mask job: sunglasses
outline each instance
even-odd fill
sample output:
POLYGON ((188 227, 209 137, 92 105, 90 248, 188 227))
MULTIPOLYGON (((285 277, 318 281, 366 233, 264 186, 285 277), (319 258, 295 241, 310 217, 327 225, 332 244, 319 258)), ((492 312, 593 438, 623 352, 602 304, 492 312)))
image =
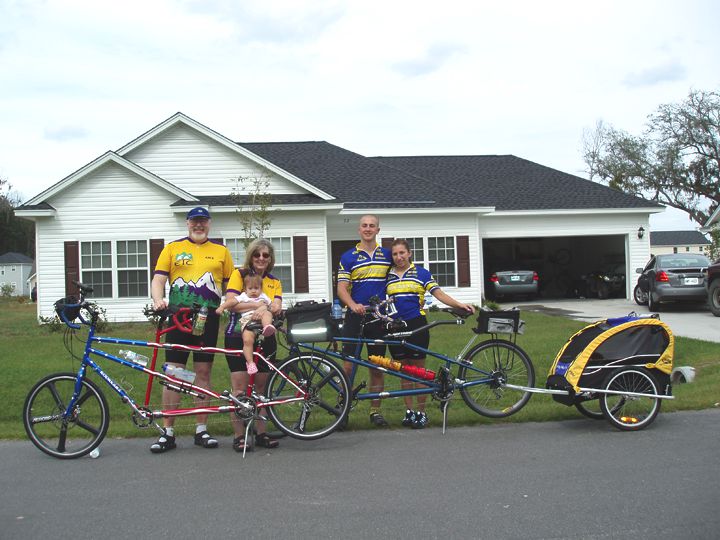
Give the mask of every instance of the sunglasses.
POLYGON ((257 252, 252 255, 255 258, 259 258, 268 259, 270 258, 270 254, 265 252, 263 253, 257 252))

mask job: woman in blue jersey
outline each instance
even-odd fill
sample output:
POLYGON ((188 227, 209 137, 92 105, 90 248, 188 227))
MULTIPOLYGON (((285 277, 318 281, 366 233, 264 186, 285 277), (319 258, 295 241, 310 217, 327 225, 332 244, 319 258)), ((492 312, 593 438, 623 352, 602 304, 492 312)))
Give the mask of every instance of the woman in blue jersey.
MULTIPOLYGON (((386 286, 387 296, 393 299, 397 313, 394 318, 404 320, 409 331, 427 325, 425 313, 422 309, 425 294, 430 293, 438 300, 446 305, 474 313, 474 307, 456 300, 441 290, 428 270, 414 265, 411 258, 412 254, 408 242, 403 239, 396 239, 392 245, 393 266, 387 275, 386 286)), ((417 408, 413 407, 413 396, 405 396, 406 414, 402 424, 417 429, 423 429, 428 422, 425 410, 426 395, 417 395, 417 408)), ((394 360, 424 368, 425 362, 425 354, 402 346, 391 346, 390 351, 394 360)), ((424 348, 429 348, 429 332, 425 330, 408 338, 407 341, 424 348)), ((402 379, 401 384, 403 389, 413 389, 416 383, 402 379)))

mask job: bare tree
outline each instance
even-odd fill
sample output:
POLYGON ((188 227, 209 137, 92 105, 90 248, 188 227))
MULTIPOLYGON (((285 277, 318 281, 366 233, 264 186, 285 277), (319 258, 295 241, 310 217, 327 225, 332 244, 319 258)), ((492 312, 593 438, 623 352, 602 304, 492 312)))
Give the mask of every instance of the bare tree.
POLYGON ((231 193, 237 207, 236 211, 244 236, 243 240, 246 247, 253 240, 263 236, 270 227, 272 218, 272 194, 268 192, 270 181, 268 175, 258 176, 240 176, 235 179, 235 184, 231 193))

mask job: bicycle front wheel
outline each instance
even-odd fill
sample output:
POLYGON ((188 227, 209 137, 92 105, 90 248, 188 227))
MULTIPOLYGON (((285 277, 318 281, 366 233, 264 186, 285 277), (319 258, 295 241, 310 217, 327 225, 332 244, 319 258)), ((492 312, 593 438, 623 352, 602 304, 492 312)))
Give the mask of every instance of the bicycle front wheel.
POLYGON ((600 399, 600 406, 608 422, 618 429, 625 431, 636 431, 644 428, 653 422, 661 407, 661 399, 657 398, 659 386, 654 376, 645 368, 621 368, 609 374, 603 385, 605 390, 614 393, 603 393, 600 399), (624 394, 626 392, 632 393, 632 395, 624 394))
POLYGON ((279 366, 279 372, 273 371, 268 382, 266 397, 274 401, 295 398, 304 396, 302 400, 279 404, 268 408, 269 415, 280 430, 292 437, 308 440, 319 439, 333 432, 348 413, 349 405, 349 385, 344 371, 330 359, 322 355, 305 354, 288 359, 279 366))
POLYGON ((527 387, 533 387, 535 379, 534 368, 528 356, 519 346, 504 340, 488 340, 477 345, 464 360, 470 365, 462 365, 459 371, 459 378, 464 381, 460 389, 461 396, 467 405, 477 413, 488 417, 499 418, 510 416, 520 410, 530 400, 531 392, 509 388, 505 384, 527 387))
POLYGON ((32 443, 43 452, 57 458, 72 459, 86 455, 98 446, 106 435, 109 424, 109 410, 105 397, 96 384, 86 378, 82 380, 78 398, 73 408, 66 417, 65 413, 75 390, 77 373, 57 373, 41 379, 30 391, 26 399, 23 410, 23 420, 25 429, 32 443))

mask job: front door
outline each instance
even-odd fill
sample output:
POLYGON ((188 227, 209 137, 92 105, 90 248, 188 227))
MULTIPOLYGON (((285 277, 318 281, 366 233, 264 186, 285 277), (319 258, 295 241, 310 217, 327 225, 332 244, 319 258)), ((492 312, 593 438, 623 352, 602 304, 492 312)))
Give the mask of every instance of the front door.
POLYGON ((331 242, 331 248, 332 290, 333 298, 337 298, 337 271, 340 259, 343 253, 352 248, 355 248, 358 242, 357 240, 340 240, 331 242))

